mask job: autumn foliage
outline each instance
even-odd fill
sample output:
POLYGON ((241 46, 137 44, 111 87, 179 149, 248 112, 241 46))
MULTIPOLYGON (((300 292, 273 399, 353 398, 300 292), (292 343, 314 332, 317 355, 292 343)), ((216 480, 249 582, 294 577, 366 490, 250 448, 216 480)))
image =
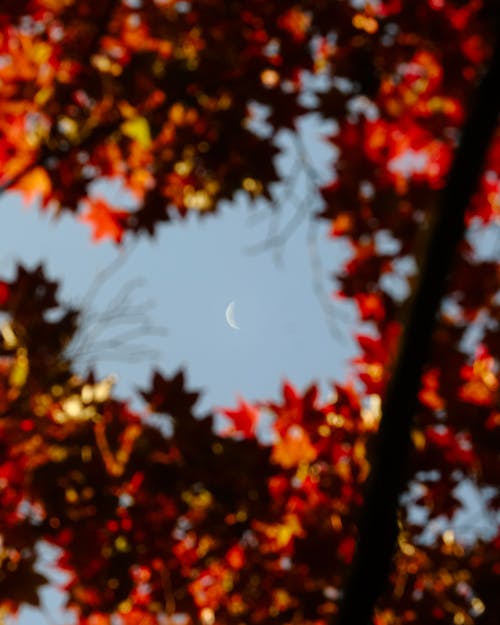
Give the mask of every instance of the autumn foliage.
MULTIPOLYGON (((296 129, 298 119, 312 111, 335 123, 329 141, 337 152, 329 183, 318 188, 331 237, 345 237, 353 252, 337 277, 334 298, 352 298, 366 330, 357 338, 361 350, 343 384, 333 385, 331 398, 321 398, 315 385, 301 393, 287 381, 278 400, 218 409, 228 425, 214 432, 212 415, 194 417, 197 394, 186 388, 182 371, 171 377, 153 371, 141 413, 113 396, 113 380, 78 377, 67 349, 80 325, 79 313, 58 300, 56 283, 40 268, 18 266, 15 278, 0 280, 0 609, 14 615, 23 603, 37 604, 44 577, 36 567, 37 549, 43 543, 58 547, 57 566, 66 573, 67 606, 79 625, 286 624, 334 624, 355 552, 359 516, 386 385, 395 366, 398 346, 447 177, 478 83, 493 53, 497 7, 493 0, 349 1, 299 0, 295 3, 206 0, 6 0, 0 8, 0 185, 56 214, 66 210, 91 227, 93 239, 125 243, 177 215, 215 213, 221 199, 231 199, 238 190, 273 200, 277 132, 296 129), (120 182, 129 207, 113 206, 94 189, 96 180, 120 182), (257 425, 265 413, 271 416, 272 443, 259 442, 257 425), (320 77, 327 87, 307 86, 320 77), (171 430, 168 436, 156 426, 159 421, 171 430)), ((373 615, 374 625, 422 623, 497 624, 500 602, 495 581, 499 576, 500 316, 498 248, 490 245, 500 220, 500 134, 497 129, 466 217, 467 235, 455 257, 421 383, 418 409, 413 421, 409 475, 399 510, 399 536, 390 579, 373 615), (482 501, 478 521, 467 533, 458 523, 464 484, 482 501)), ((302 166, 316 179, 306 156, 302 166)))

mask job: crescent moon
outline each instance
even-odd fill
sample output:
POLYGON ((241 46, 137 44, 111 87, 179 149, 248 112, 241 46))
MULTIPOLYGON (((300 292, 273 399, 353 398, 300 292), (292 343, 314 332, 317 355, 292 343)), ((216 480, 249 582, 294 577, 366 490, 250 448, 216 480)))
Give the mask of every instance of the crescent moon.
POLYGON ((235 316, 235 302, 233 299, 228 305, 225 312, 225 317, 228 324, 231 328, 235 330, 239 330, 240 328, 236 321, 235 316))

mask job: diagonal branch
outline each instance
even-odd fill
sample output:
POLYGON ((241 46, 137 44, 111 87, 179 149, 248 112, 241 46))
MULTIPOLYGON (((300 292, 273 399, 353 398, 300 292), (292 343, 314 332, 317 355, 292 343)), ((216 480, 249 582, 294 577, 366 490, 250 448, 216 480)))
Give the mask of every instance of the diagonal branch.
POLYGON ((464 126, 461 140, 444 190, 440 200, 440 209, 429 242, 419 282, 405 331, 396 368, 383 403, 382 416, 370 478, 367 485, 364 509, 359 528, 359 538, 350 577, 347 582, 336 625, 369 625, 376 601, 387 584, 397 537, 397 512, 399 495, 405 485, 410 445, 412 418, 417 406, 417 396, 422 371, 430 345, 434 324, 444 292, 446 280, 458 245, 464 236, 464 215, 481 173, 486 153, 496 127, 500 110, 500 42, 497 43, 490 65, 478 88, 470 116, 464 126))

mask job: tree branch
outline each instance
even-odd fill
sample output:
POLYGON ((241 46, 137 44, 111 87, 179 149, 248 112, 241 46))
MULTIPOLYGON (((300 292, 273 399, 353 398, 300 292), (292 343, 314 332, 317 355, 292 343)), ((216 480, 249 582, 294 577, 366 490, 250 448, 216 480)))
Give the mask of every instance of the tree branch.
POLYGON ((444 292, 446 281, 457 247, 464 235, 464 215, 479 180, 487 150, 496 128, 500 107, 500 45, 498 41, 489 67, 478 88, 470 115, 463 129, 462 137, 444 190, 441 197, 435 226, 430 238, 411 312, 405 330, 395 371, 383 403, 382 416, 371 472, 365 492, 365 502, 359 529, 359 538, 350 577, 347 582, 336 625, 366 625, 370 622, 375 603, 387 584, 398 532, 397 513, 399 496, 406 482, 412 420, 416 407, 421 375, 431 341, 434 324, 444 292))

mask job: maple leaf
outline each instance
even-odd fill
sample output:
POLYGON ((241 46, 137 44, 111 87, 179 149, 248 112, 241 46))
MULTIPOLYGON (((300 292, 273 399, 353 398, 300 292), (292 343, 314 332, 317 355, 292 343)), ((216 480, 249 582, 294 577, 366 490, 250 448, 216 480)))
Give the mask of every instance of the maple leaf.
POLYGON ((284 401, 282 405, 270 401, 267 405, 276 415, 276 419, 273 426, 276 431, 281 435, 285 435, 291 425, 305 422, 308 418, 311 419, 313 415, 317 414, 317 408, 318 390, 317 386, 313 385, 308 388, 302 396, 289 381, 284 381, 282 387, 282 392, 284 401))
POLYGON ((124 122, 121 127, 123 134, 136 141, 142 147, 146 149, 151 145, 151 138, 149 125, 146 119, 142 117, 135 117, 124 122))
POLYGON ((235 545, 229 549, 226 554, 226 559, 231 568, 237 570, 242 568, 245 562, 245 553, 240 545, 235 545))
POLYGON ((200 608, 204 607, 217 608, 223 600, 226 594, 226 589, 231 586, 232 577, 232 572, 221 563, 216 561, 200 573, 197 579, 190 584, 189 590, 192 595, 195 602, 200 608))
POLYGON ((295 41, 300 42, 304 41, 306 39, 306 35, 311 23, 311 16, 302 11, 297 7, 292 7, 278 19, 279 26, 289 33, 295 41))
POLYGON ((421 403, 433 410, 442 410, 445 406, 445 402, 439 393, 439 370, 433 369, 425 372, 422 378, 422 387, 419 393, 418 397, 421 403))
POLYGON ((373 319, 380 322, 384 320, 386 315, 383 302, 382 294, 378 293, 357 293, 354 297, 358 306, 361 317, 364 320, 368 320, 373 319))
POLYGON ((79 220, 90 225, 92 229, 92 240, 95 242, 105 239, 110 239, 116 243, 120 243, 123 237, 126 223, 129 216, 129 212, 112 208, 106 200, 97 197, 86 200, 87 210, 81 216, 79 220))
MULTIPOLYGON (((176 374, 169 378, 163 376, 160 372, 155 370, 152 375, 152 378, 149 390, 141 390, 140 393, 144 400, 148 402, 151 410, 157 412, 164 412, 174 415, 189 415, 194 405, 198 401, 199 393, 185 390, 185 377, 182 370, 177 371, 176 374)), ((188 421, 187 417, 184 421, 188 421)))
POLYGON ((0 281, 0 306, 4 306, 7 302, 9 298, 9 287, 7 283, 3 281, 0 281))
POLYGON ((111 625, 112 620, 110 615, 99 613, 93 613, 93 614, 81 621, 80 622, 81 625, 111 625))
POLYGON ((25 204, 31 204, 36 197, 41 197, 44 206, 51 194, 52 188, 52 184, 46 171, 41 167, 37 167, 23 176, 16 185, 15 188, 22 193, 25 204))
POLYGON ((493 405, 499 389, 500 385, 498 374, 498 364, 485 347, 482 345, 478 347, 474 361, 472 365, 465 365, 461 371, 461 377, 467 381, 459 390, 459 397, 464 401, 472 403, 481 406, 493 405))
POLYGON ((339 546, 338 551, 339 556, 347 563, 351 563, 354 555, 355 549, 355 540, 352 536, 348 536, 342 540, 339 546))
POLYGON ((241 434, 245 438, 251 438, 255 436, 256 427, 259 419, 259 412, 258 408, 249 404, 243 398, 238 398, 238 405, 236 409, 223 408, 219 408, 219 411, 226 417, 231 420, 232 424, 229 428, 224 431, 224 435, 241 434))
POLYGON ((312 445, 309 437, 306 431, 298 425, 292 425, 280 439, 274 444, 271 460, 285 468, 290 468, 297 465, 314 461, 318 454, 316 448, 312 445))
POLYGON ((264 549, 271 551, 279 551, 289 546, 292 541, 297 537, 304 537, 304 531, 297 515, 289 513, 284 515, 282 523, 271 524, 259 522, 254 523, 255 530, 262 531, 269 543, 264 549))
POLYGON ((158 625, 160 621, 156 615, 136 608, 133 609, 120 615, 120 618, 124 625, 158 625))

